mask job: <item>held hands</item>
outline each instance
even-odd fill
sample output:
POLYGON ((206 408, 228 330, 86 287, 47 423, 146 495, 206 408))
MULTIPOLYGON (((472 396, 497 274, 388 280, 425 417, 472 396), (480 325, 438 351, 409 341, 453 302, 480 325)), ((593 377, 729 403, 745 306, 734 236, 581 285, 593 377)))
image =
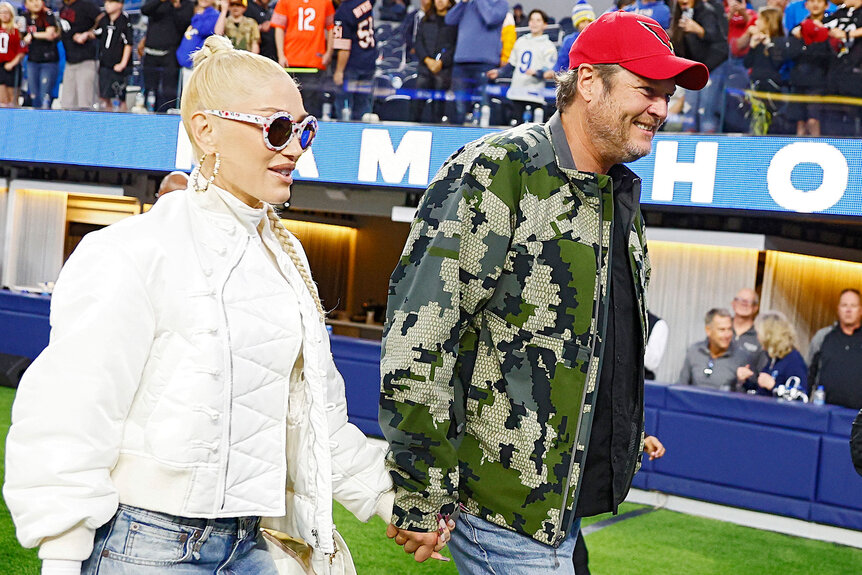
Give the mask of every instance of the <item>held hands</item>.
POLYGON ((387 526, 387 537, 394 539, 397 544, 403 547, 405 552, 414 556, 415 561, 423 562, 430 558, 446 561, 450 560, 439 553, 451 538, 450 532, 455 529, 455 522, 451 519, 446 520, 440 515, 438 531, 429 533, 416 532, 400 529, 391 524, 387 526))

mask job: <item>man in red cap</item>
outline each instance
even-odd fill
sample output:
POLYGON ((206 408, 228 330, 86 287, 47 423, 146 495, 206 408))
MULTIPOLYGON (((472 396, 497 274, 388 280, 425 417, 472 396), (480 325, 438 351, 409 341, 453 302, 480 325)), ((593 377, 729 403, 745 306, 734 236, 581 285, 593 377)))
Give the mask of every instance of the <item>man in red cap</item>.
POLYGON ((640 178, 623 165, 650 153, 653 138, 668 114, 668 101, 677 84, 696 91, 706 84, 709 74, 702 64, 676 57, 666 33, 652 18, 614 11, 587 25, 570 50, 570 69, 558 77, 557 111, 545 125, 527 124, 488 136, 463 147, 444 164, 422 198, 405 250, 391 279, 381 366, 380 425, 391 447, 387 460, 397 491, 389 535, 420 561, 431 555, 441 520, 458 516, 449 546, 461 574, 573 574, 572 553, 581 517, 616 510, 627 494, 643 448, 643 361, 648 322, 645 301, 649 271, 643 220, 639 207, 640 178))

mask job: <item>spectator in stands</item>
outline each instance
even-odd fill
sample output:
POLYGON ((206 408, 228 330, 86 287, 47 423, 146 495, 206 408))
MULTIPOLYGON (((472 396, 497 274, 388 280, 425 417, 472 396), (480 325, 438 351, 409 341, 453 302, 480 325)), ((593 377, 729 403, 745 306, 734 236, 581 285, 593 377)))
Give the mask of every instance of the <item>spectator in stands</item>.
POLYGON ((16 394, 13 420, 6 445, 5 500, 13 515, 23 546, 40 548, 44 573, 214 574, 275 575, 278 571, 258 529, 262 516, 273 527, 309 541, 311 567, 315 573, 355 572, 346 552, 336 553, 330 507, 334 498, 365 522, 374 514, 392 520, 392 482, 382 455, 347 418, 344 384, 330 355, 323 309, 301 245, 285 228, 272 208, 290 199, 293 167, 313 140, 315 121, 306 114, 296 85, 276 63, 258 55, 234 50, 226 38, 212 35, 194 56, 195 70, 182 101, 182 119, 199 162, 187 190, 171 193, 145 214, 87 235, 64 267, 52 296, 52 341, 28 369, 16 394), (278 110, 266 119, 251 114, 278 110))
POLYGON ((798 378, 798 386, 803 392, 808 393, 807 376, 807 369, 804 359, 796 347, 796 333, 794 327, 781 312, 772 311, 759 315, 755 323, 758 339, 767 356, 767 363, 757 374, 746 366, 742 368, 739 379, 746 380, 742 387, 750 393, 772 396, 776 386, 789 385, 788 379, 792 377, 798 378))
POLYGON ((98 44, 89 33, 96 25, 96 19, 100 13, 99 7, 93 0, 63 0, 64 5, 60 12, 61 21, 66 23, 62 26, 62 40, 65 53, 65 64, 60 98, 63 109, 82 109, 91 110, 95 108, 99 64, 98 57, 98 44))
POLYGON ((512 7, 512 11, 511 13, 513 17, 515 28, 522 28, 527 27, 528 23, 528 17, 525 13, 522 4, 518 3, 512 7))
POLYGON ((671 15, 669 5, 663 0, 634 0, 636 1, 626 6, 624 10, 647 16, 655 20, 666 30, 670 30, 671 15))
MULTIPOLYGON (((810 12, 806 4, 808 0, 797 0, 787 3, 787 0, 784 0, 783 15, 784 13, 784 29, 789 33, 802 23, 805 18, 809 16, 810 12)), ((838 6, 828 2, 825 10, 825 14, 831 14, 838 6)), ((780 2, 783 0, 768 0, 767 5, 773 5, 768 2, 780 2)))
POLYGON ((20 81, 20 63, 24 57, 25 53, 20 33, 16 24, 17 11, 10 2, 0 2, 0 107, 18 107, 18 88, 20 81))
POLYGON ((145 94, 148 99, 154 98, 153 111, 164 111, 171 107, 178 107, 177 96, 180 70, 176 53, 183 37, 183 33, 190 25, 195 3, 191 0, 146 0, 141 7, 141 13, 147 17, 147 28, 142 59, 142 70, 145 94))
POLYGON ((25 19, 26 33, 23 39, 23 44, 28 47, 27 70, 28 89, 32 106, 38 108, 50 109, 58 74, 59 56, 58 44, 60 40, 61 32, 59 20, 54 13, 46 7, 43 0, 25 0, 27 12, 25 19))
POLYGON ((337 88, 341 90, 340 102, 336 109, 347 108, 351 110, 351 119, 359 120, 373 109, 373 82, 376 64, 377 52, 372 12, 375 0, 342 0, 335 13, 334 18, 335 25, 333 47, 337 53, 333 80, 337 88))
MULTIPOLYGON (((831 64, 827 80, 827 89, 830 94, 857 98, 862 97, 862 39, 862 0, 846 0, 837 10, 824 18, 824 23, 831 31, 831 36, 838 41, 834 47, 837 51, 837 56, 831 64)), ((837 135, 852 136, 858 134, 857 119, 862 117, 862 107, 849 105, 839 107, 833 106, 833 112, 837 115, 843 115, 844 122, 836 123, 840 131, 837 135)))
MULTIPOLYGON (((752 90, 763 92, 780 93, 784 88, 781 71, 785 63, 789 40, 785 37, 782 22, 782 14, 777 8, 765 7, 760 10, 754 29, 750 34, 749 49, 744 58, 744 66, 749 69, 749 82, 752 90)), ((774 115, 782 106, 775 102, 758 98, 757 101, 768 115, 760 116, 757 112, 757 108, 752 108, 752 132, 759 135, 768 134, 774 115)))
MULTIPOLYGON (((800 25, 792 30, 793 39, 788 44, 788 59, 794 62, 790 77, 791 90, 794 94, 811 96, 816 98, 825 94, 827 90, 827 76, 830 65, 834 57, 830 43, 830 30, 823 23, 827 0, 805 0, 809 14, 800 25)), ((797 126, 796 136, 807 136, 819 137, 821 133, 821 120, 823 113, 823 104, 815 102, 794 103, 788 110, 797 126)))
POLYGON ((734 341, 740 349, 740 352, 748 355, 748 362, 755 371, 759 371, 766 362, 766 357, 759 341, 755 327, 755 319, 759 311, 759 296, 755 290, 748 288, 742 288, 732 300, 733 320, 733 333, 734 341))
POLYGON ((402 24, 406 55, 406 61, 414 61, 418 60, 415 49, 415 45, 420 24, 427 14, 434 11, 433 4, 433 0, 420 0, 420 5, 418 9, 409 11, 402 24))
POLYGON ((556 61, 557 51, 555 46, 544 32, 547 26, 547 16, 542 10, 534 9, 529 13, 528 22, 530 33, 519 38, 516 42, 509 59, 507 66, 501 69, 495 68, 487 72, 488 79, 495 80, 501 75, 512 77, 507 94, 509 117, 514 124, 532 121, 532 114, 525 113, 528 108, 543 107, 546 102, 544 93, 545 87, 545 72, 553 74, 553 67, 556 61))
POLYGON ((278 61, 278 56, 275 39, 275 33, 271 25, 272 10, 267 0, 250 0, 246 9, 245 15, 251 18, 257 22, 260 38, 260 54, 275 61, 278 61))
POLYGON ((488 70, 497 67, 502 49, 501 41, 502 25, 508 11, 506 0, 461 0, 446 14, 446 24, 459 27, 455 51, 452 83, 456 94, 456 108, 455 123, 463 123, 468 105, 472 108, 475 100, 484 101, 488 70))
POLYGON ((407 14, 408 8, 409 0, 383 0, 379 12, 380 21, 402 22, 407 14))
POLYGON ((815 390, 819 385, 823 385, 826 393, 826 402, 858 409, 862 408, 862 328, 862 297, 858 290, 850 288, 841 292, 838 305, 838 321, 833 325, 818 331, 811 341, 808 358, 810 389, 815 390))
POLYGON ((564 37, 561 43, 556 63, 554 67, 554 72, 561 72, 568 69, 569 61, 569 52, 577 37, 588 24, 596 19, 596 14, 592 6, 585 0, 578 0, 572 10, 572 24, 574 28, 574 32, 564 37))
MULTIPOLYGON (((432 10, 428 10, 418 27, 415 46, 418 63, 417 90, 434 90, 435 95, 431 108, 431 117, 433 122, 439 122, 443 118, 445 101, 440 96, 451 88, 453 60, 457 36, 457 28, 446 23, 445 16, 454 4, 453 0, 434 0, 432 10)), ((413 121, 417 122, 421 121, 424 104, 422 97, 416 97, 411 104, 411 113, 413 121)))
POLYGON ((648 314, 648 339, 645 348, 644 364, 645 372, 645 379, 654 381, 656 378, 656 372, 662 360, 666 350, 669 336, 669 327, 666 321, 649 311, 648 314))
POLYGON ((713 74, 728 57, 728 49, 725 14, 710 0, 679 0, 674 8, 670 35, 675 50, 678 55, 706 64, 710 72, 710 82, 704 90, 686 94, 686 103, 690 106, 684 129, 689 132, 715 133, 719 128, 720 108, 723 101, 721 90, 723 86, 724 78, 722 74, 713 74))
POLYGON ((278 0, 272 16, 272 26, 275 30, 275 39, 279 65, 292 69, 302 92, 306 109, 311 115, 320 116, 322 106, 323 76, 332 58, 334 16, 335 10, 331 0, 278 0))
POLYGON ((191 20, 176 51, 177 60, 181 68, 181 85, 184 90, 191 76, 193 61, 192 55, 202 47, 207 37, 214 35, 222 35, 224 31, 228 7, 227 0, 221 0, 220 11, 213 7, 217 0, 197 0, 191 20))
POLYGON ((705 315, 705 323, 706 339, 692 344, 687 351, 677 384, 698 386, 728 391, 736 390, 738 378, 744 379, 741 369, 748 361, 748 354, 742 351, 734 340, 733 321, 730 313, 726 309, 714 308, 705 315))
POLYGON ((157 199, 168 193, 179 190, 184 190, 188 187, 189 177, 185 172, 179 171, 172 171, 161 180, 160 184, 155 196, 157 199))
POLYGON ((244 15, 247 9, 248 0, 229 0, 229 13, 225 23, 225 36, 230 39, 235 49, 244 50, 259 54, 260 52, 260 31, 257 22, 251 18, 244 15))
POLYGON ((113 111, 126 111, 126 89, 132 56, 133 32, 130 19, 123 9, 123 0, 105 0, 103 13, 99 15, 95 29, 87 34, 99 42, 99 96, 103 108, 112 109, 112 104, 118 107, 113 111))
POLYGON ((518 36, 512 14, 510 11, 506 16, 503 23, 501 31, 501 43, 502 45, 500 63, 500 67, 505 66, 508 62, 510 55, 518 36))

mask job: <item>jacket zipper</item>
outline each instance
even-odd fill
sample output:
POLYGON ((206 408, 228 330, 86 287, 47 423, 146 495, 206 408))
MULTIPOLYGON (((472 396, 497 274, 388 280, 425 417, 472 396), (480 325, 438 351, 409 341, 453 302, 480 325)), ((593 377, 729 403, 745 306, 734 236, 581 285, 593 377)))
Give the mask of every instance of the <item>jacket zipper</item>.
MULTIPOLYGON (((575 455, 583 421, 583 410, 586 399, 588 386, 588 381, 581 398, 578 422, 575 432, 575 437, 570 464, 563 492, 563 500, 559 515, 559 522, 556 528, 556 533, 553 543, 553 547, 558 547, 567 535, 567 530, 563 530, 563 520, 567 506, 569 489, 571 484, 573 470, 575 462, 575 455)), ((594 306, 593 313, 599 324, 599 309, 603 299, 601 289, 601 254, 604 231, 603 211, 604 205, 602 191, 599 187, 599 213, 599 264, 596 275, 595 292, 600 296, 594 299, 594 306)), ((591 348, 591 355, 588 365, 588 373, 590 373, 590 368, 596 357, 596 349, 600 339, 596 333, 591 348)), ((612 252, 612 242, 608 246, 608 259, 606 267, 610 275, 612 252)), ((596 392, 599 384, 601 358, 599 358, 599 368, 596 373, 596 392)), ((574 499, 577 500, 577 494, 580 490, 580 481, 574 499)), ((586 462, 586 444, 583 464, 586 462)), ((603 326, 601 330, 603 341, 604 331, 603 326)), ((601 319, 605 319, 606 313, 601 319)))

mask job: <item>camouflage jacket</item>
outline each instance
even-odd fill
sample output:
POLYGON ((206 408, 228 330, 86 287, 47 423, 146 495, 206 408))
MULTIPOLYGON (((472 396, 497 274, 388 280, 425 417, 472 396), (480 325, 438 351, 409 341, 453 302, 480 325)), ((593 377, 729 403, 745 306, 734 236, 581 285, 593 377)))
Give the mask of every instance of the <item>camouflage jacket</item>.
MULTIPOLYGON (((558 545, 568 533, 579 490, 579 479, 591 428, 591 410, 598 384, 606 313, 614 202, 611 177, 576 171, 557 114, 545 125, 524 125, 468 144, 449 158, 426 190, 402 256, 391 278, 381 365, 380 425, 391 447, 387 459, 397 490, 393 524, 414 531, 436 531, 437 513, 452 514, 462 505, 467 512, 550 545, 558 545)), ((641 316, 642 342, 647 340, 645 295, 649 272, 642 218, 637 195, 628 251, 641 316)))

